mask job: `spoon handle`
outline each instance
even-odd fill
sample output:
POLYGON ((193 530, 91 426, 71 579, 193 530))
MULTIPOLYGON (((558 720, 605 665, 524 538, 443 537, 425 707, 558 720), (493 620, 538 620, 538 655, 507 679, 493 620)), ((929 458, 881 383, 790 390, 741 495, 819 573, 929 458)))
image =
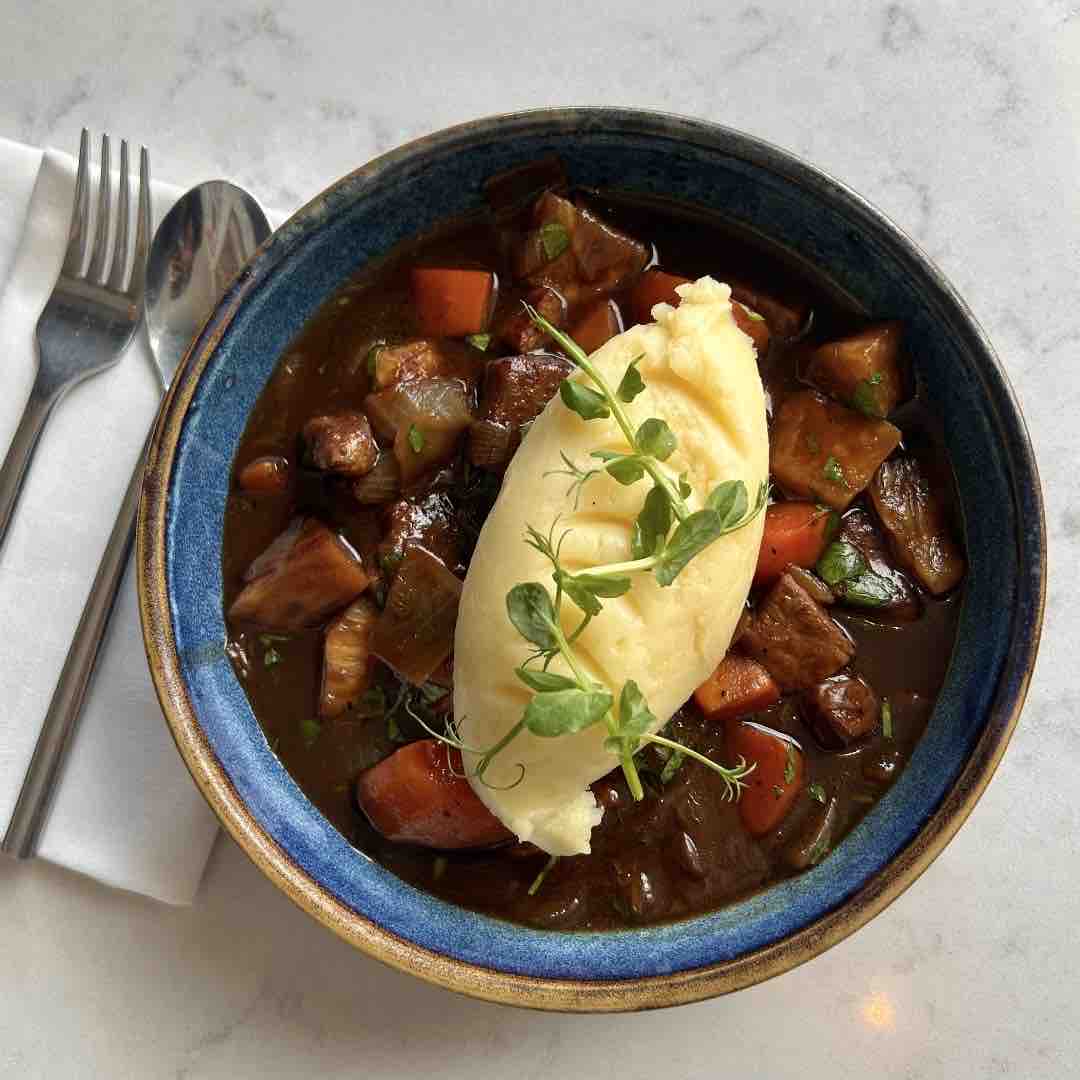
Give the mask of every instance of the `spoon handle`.
POLYGON ((0 850, 24 860, 34 854, 89 686, 131 550, 142 487, 148 440, 142 450, 111 533, 56 686, 9 824, 0 844, 0 850))

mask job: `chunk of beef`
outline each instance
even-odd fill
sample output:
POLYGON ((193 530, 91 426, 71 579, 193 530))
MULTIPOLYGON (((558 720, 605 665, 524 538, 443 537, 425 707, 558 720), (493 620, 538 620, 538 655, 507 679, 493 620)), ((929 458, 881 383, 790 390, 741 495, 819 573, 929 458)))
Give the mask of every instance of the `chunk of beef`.
POLYGON ((818 740, 826 749, 843 749, 866 737, 876 725, 880 710, 877 696, 867 683, 857 676, 839 675, 825 680, 808 690, 803 697, 808 721, 818 740))
POLYGON ((623 287, 645 267, 649 253, 645 246, 602 220, 586 207, 549 191, 538 200, 534 208, 534 232, 529 234, 516 268, 520 276, 539 283, 549 283, 560 289, 571 303, 589 293, 610 293, 623 287))
POLYGON ((844 631, 790 574, 784 573, 756 609, 740 639, 740 648, 766 668, 784 691, 806 689, 834 674, 848 663, 854 655, 854 645, 844 631))
POLYGON ((802 391, 791 395, 784 401, 772 424, 771 437, 771 472, 786 491, 797 496, 821 501, 838 510, 843 510, 868 484, 880 464, 899 444, 902 432, 887 421, 871 419, 811 391, 802 391))
POLYGON ((622 315, 618 306, 613 300, 603 299, 592 304, 583 311, 570 329, 569 334, 586 354, 593 353, 608 341, 623 331, 622 315))
POLYGON ((821 345, 812 351, 806 370, 806 378, 819 388, 867 416, 885 419, 905 397, 905 381, 900 361, 901 323, 885 322, 872 325, 855 334, 821 345))
POLYGON ((772 334, 782 339, 789 340, 797 337, 807 326, 810 314, 809 304, 803 299, 783 299, 757 288, 744 280, 728 276, 723 279, 729 283, 733 299, 763 318, 772 334))
POLYGON ((319 711, 321 716, 329 718, 340 716, 371 686, 371 640, 374 627, 380 611, 372 601, 362 596, 348 607, 328 625, 325 635, 319 711))
MULTIPOLYGON (((855 547, 865 560, 868 570, 885 584, 884 588, 876 587, 873 591, 874 603, 869 608, 865 602, 857 604, 862 610, 882 612, 891 618, 907 621, 919 618, 922 608, 917 592, 909 579, 890 562, 883 537, 866 511, 857 508, 845 513, 837 539, 855 547)), ((840 602, 848 600, 849 583, 841 582, 833 588, 840 602)))
POLYGON ((302 437, 309 462, 320 470, 337 473, 347 477, 357 478, 369 473, 378 460, 379 452, 367 417, 360 411, 346 411, 341 413, 313 417, 303 426, 302 437))
POLYGON ((365 591, 371 580, 355 551, 341 538, 316 519, 297 518, 252 564, 245 576, 246 585, 230 607, 229 617, 270 630, 292 631, 321 625, 328 616, 347 605, 365 591))
POLYGON ((914 457, 903 457, 884 462, 872 482, 870 492, 874 507, 888 534, 891 548, 899 561, 916 576, 933 595, 940 595, 954 588, 963 577, 965 566, 963 554, 951 535, 941 500, 931 488, 914 457))
POLYGON ((453 504, 445 494, 436 491, 415 497, 399 499, 387 507, 384 513, 384 534, 378 548, 379 561, 385 566, 394 566, 401 561, 410 546, 419 546, 425 548, 452 569, 460 569, 462 548, 461 531, 457 523, 453 504))
POLYGON ((504 357, 488 362, 485 374, 481 419, 518 427, 535 419, 557 392, 560 384, 573 370, 573 365, 563 357, 546 353, 532 353, 524 355, 504 357))
MULTIPOLYGON (((520 304, 516 304, 507 315, 502 318, 495 329, 495 336, 509 347, 520 353, 527 353, 539 348, 548 340, 546 333, 534 324, 529 314, 520 304)), ((530 291, 523 299, 555 327, 561 329, 565 324, 567 305, 565 300, 556 289, 546 286, 541 286, 530 291)))

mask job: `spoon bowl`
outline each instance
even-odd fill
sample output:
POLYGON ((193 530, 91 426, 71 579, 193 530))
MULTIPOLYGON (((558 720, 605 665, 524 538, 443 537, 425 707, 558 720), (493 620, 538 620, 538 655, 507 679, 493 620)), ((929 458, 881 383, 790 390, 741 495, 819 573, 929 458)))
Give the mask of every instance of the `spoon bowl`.
POLYGON ((227 181, 215 180, 197 185, 182 196, 168 212, 156 230, 148 258, 145 293, 145 315, 150 346, 162 385, 167 389, 186 352, 228 286, 271 232, 267 218, 256 200, 244 190, 227 181))

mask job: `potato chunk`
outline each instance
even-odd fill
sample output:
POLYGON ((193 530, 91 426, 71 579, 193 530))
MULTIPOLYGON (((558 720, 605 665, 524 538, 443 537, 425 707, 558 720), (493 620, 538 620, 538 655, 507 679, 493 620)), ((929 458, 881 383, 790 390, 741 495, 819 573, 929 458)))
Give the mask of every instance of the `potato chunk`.
POLYGON ((820 346, 812 352, 805 377, 820 389, 869 417, 884 419, 892 412, 904 397, 904 378, 900 363, 901 323, 885 322, 872 325, 855 334, 820 346))
POLYGON ((247 583, 230 608, 229 617, 270 630, 291 631, 319 626, 328 616, 356 599, 370 584, 371 579, 354 550, 340 537, 314 518, 298 518, 252 564, 245 576, 247 583))
POLYGON ((878 470, 870 489, 874 507, 889 537, 891 547, 898 560, 917 577, 932 595, 940 595, 957 586, 966 570, 962 552, 952 538, 941 501, 931 488, 914 457, 905 457, 886 462, 878 470))
POLYGON ((810 391, 802 391, 787 397, 774 419, 771 435, 771 471, 784 489, 794 495, 818 500, 837 510, 843 510, 868 484, 881 463, 901 441, 901 431, 886 421, 870 419, 810 391))
POLYGON ((322 677, 319 711, 321 716, 328 718, 337 717, 346 711, 371 685, 371 635, 380 612, 373 602, 361 596, 330 623, 325 633, 322 677))

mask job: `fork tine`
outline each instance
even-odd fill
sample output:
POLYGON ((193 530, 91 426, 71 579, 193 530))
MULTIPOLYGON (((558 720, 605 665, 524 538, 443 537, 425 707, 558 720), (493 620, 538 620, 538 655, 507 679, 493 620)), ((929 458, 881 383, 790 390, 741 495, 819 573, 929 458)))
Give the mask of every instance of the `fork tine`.
POLYGON ((108 134, 103 134, 101 145, 101 156, 99 178, 98 202, 93 252, 86 276, 93 282, 103 284, 108 248, 111 195, 111 178, 110 145, 108 134))
POLYGON ((81 134, 78 167, 72 215, 67 248, 62 272, 70 276, 80 276, 85 259, 86 238, 89 222, 89 131, 84 127, 81 134))
POLYGON ((128 144, 126 139, 121 141, 120 152, 120 172, 117 217, 112 265, 108 281, 108 288, 117 291, 123 291, 123 285, 126 274, 128 258, 129 211, 129 164, 128 144))
POLYGON ((130 280, 126 293, 136 300, 141 299, 144 289, 147 257, 151 234, 152 202, 149 157, 147 149, 144 145, 140 151, 140 181, 135 244, 130 280))

